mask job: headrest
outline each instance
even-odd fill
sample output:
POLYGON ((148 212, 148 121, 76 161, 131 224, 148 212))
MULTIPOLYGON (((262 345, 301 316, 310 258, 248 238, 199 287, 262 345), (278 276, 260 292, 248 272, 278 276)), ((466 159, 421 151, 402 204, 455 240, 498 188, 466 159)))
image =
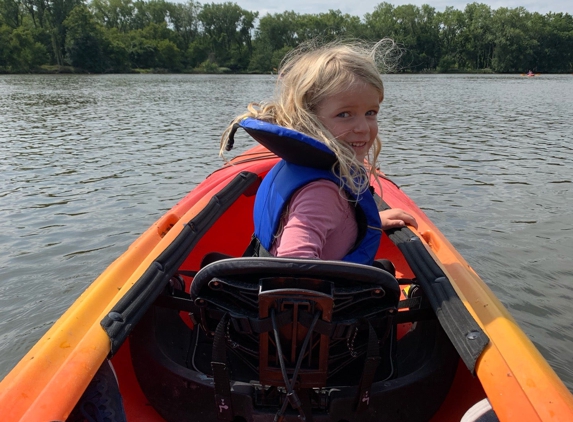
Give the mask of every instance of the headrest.
POLYGON ((251 118, 245 118, 240 122, 235 124, 229 135, 229 141, 227 146, 227 150, 231 150, 234 143, 234 135, 240 126, 257 141, 279 157, 290 163, 319 169, 330 170, 337 160, 337 158, 333 151, 325 144, 303 133, 274 124, 251 118))

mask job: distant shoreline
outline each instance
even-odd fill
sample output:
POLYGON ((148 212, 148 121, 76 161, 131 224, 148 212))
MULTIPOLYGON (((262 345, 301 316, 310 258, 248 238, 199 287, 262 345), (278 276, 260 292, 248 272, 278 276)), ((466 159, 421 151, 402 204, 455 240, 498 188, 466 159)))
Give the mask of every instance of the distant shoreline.
MULTIPOLYGON (((93 72, 89 72, 84 69, 68 66, 44 66, 25 72, 12 72, 0 71, 0 75, 19 75, 32 74, 36 75, 45 74, 61 75, 68 74, 90 74, 97 75, 120 74, 164 74, 181 75, 186 74, 209 75, 267 75, 273 73, 265 72, 233 72, 229 69, 223 68, 218 71, 211 72, 207 72, 197 69, 185 70, 177 72, 170 71, 166 69, 131 69, 130 71, 118 72, 103 72, 99 73, 93 72)), ((427 70, 416 72, 397 72, 391 73, 404 75, 411 74, 448 74, 452 75, 459 74, 474 74, 497 75, 518 75, 527 76, 527 71, 521 72, 495 72, 490 69, 464 70, 451 69, 447 71, 427 70)), ((535 72, 535 76, 546 75, 566 75, 571 72, 535 72)))
POLYGON ((377 62, 382 72, 399 70, 403 73, 468 74, 573 73, 573 58, 570 36, 573 32, 573 17, 566 13, 531 13, 523 7, 495 9, 483 3, 470 3, 460 10, 450 7, 441 12, 430 5, 380 3, 362 18, 343 13, 339 10, 313 14, 290 11, 260 16, 258 12, 245 9, 232 2, 208 3, 143 0, 135 2, 122 0, 118 3, 105 1, 73 4, 56 13, 33 2, 10 13, 0 11, 0 74, 125 73, 271 74, 279 69, 285 56, 301 45, 313 48, 329 42, 350 42, 363 44, 367 49, 376 45, 377 62))

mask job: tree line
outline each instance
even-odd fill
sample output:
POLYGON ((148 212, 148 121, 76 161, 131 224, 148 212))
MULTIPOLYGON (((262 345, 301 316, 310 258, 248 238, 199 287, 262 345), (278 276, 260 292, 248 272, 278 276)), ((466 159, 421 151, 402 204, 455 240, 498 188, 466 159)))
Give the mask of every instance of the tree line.
POLYGON ((333 10, 317 14, 301 14, 291 11, 259 17, 258 13, 246 10, 231 2, 203 4, 191 0, 184 4, 160 0, 74 0, 0 0, 0 72, 19 73, 72 69, 94 73, 143 71, 196 72, 216 73, 220 72, 265 73, 275 71, 286 53, 302 42, 318 38, 324 41, 349 38, 375 41, 387 37, 394 39, 401 47, 404 53, 398 70, 404 72, 450 72, 454 71, 523 72, 529 70, 546 73, 573 72, 573 17, 566 13, 533 14, 522 7, 493 9, 488 5, 477 3, 468 4, 463 11, 448 6, 442 13, 429 5, 393 5, 384 1, 361 18, 333 10))

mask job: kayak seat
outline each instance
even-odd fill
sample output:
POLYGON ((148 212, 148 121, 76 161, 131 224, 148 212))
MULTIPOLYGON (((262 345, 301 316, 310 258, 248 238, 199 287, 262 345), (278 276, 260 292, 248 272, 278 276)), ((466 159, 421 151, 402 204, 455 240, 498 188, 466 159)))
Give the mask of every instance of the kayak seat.
POLYGON ((307 420, 322 422, 428 421, 437 410, 450 388, 460 358, 435 318, 418 320, 417 328, 396 341, 396 324, 399 319, 399 284, 391 274, 379 268, 336 261, 277 258, 243 257, 225 258, 208 263, 195 274, 189 293, 167 289, 146 313, 130 337, 130 347, 135 373, 147 400, 166 421, 198 422, 208 420, 246 421, 307 420), (181 311, 192 314, 193 327, 189 326, 181 317, 181 311), (416 397, 416 406, 411 405, 411 397, 416 397))
MULTIPOLYGON (((360 386, 360 395, 368 396, 370 387, 375 380, 389 379, 393 376, 395 343, 393 318, 397 311, 400 292, 397 280, 386 271, 375 267, 332 261, 274 258, 243 257, 217 260, 203 267, 196 275, 191 286, 190 297, 200 311, 196 318, 207 337, 213 339, 212 359, 210 363, 217 393, 220 400, 229 402, 230 396, 224 397, 231 378, 243 381, 258 379, 261 385, 285 388, 288 395, 297 395, 295 390, 326 387, 344 382, 360 386), (253 370, 234 371, 232 378, 230 365, 253 370), (227 359, 227 351, 234 356, 232 360, 227 359)), ((292 407, 300 406, 295 399, 290 399, 292 407)))

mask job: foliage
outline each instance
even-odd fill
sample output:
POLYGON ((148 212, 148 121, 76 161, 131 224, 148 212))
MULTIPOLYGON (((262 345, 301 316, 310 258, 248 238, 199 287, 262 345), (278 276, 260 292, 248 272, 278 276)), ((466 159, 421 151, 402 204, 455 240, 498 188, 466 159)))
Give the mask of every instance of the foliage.
POLYGON ((18 73, 25 73, 33 71, 48 60, 48 55, 45 46, 35 40, 29 28, 26 28, 21 26, 14 29, 3 23, 0 27, 0 43, 3 47, 0 51, 0 69, 18 73))
POLYGON ((103 53, 104 37, 101 28, 97 25, 93 16, 84 4, 75 7, 70 13, 63 23, 66 31, 65 46, 67 60, 72 66, 84 69, 90 72, 102 72, 106 70, 106 58, 103 53))
POLYGON ((228 3, 218 4, 213 3, 204 5, 197 16, 202 25, 204 38, 212 61, 219 63, 221 66, 228 67, 234 70, 246 69, 248 67, 249 59, 252 53, 251 36, 251 32, 254 28, 254 22, 259 14, 244 10, 234 3, 226 2, 228 3))
POLYGON ((447 6, 442 12, 427 4, 420 6, 410 4, 395 6, 386 2, 380 3, 362 18, 333 10, 317 14, 301 14, 291 11, 258 17, 258 12, 248 11, 231 2, 202 4, 192 0, 182 3, 174 3, 164 0, 0 0, 0 72, 33 72, 48 66, 63 69, 65 63, 88 72, 127 72, 137 68, 149 71, 252 72, 275 72, 285 54, 302 42, 309 40, 361 39, 375 41, 387 37, 393 38, 405 51, 399 72, 433 71, 442 72, 456 71, 535 72, 573 72, 573 17, 566 13, 532 14, 522 7, 493 9, 483 3, 470 3, 462 11, 447 6))

